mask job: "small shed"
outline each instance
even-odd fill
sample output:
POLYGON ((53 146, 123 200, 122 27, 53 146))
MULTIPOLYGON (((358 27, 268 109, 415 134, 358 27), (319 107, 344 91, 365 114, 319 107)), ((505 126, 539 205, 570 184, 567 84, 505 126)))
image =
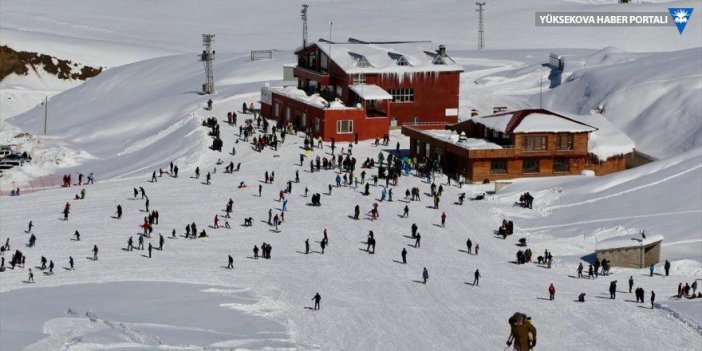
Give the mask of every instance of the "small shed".
POLYGON ((660 260, 660 254, 663 235, 650 235, 645 238, 638 234, 636 237, 626 236, 628 237, 618 237, 601 241, 597 243, 596 252, 597 259, 601 260, 606 259, 610 261, 610 265, 614 266, 630 268, 643 268, 647 267, 651 264, 657 264, 660 260))

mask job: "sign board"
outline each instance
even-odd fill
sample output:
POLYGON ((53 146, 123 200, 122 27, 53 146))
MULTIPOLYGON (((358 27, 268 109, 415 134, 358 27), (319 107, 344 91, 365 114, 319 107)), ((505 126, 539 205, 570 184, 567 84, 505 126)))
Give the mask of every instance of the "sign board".
POLYGON ((458 108, 447 108, 445 111, 445 116, 449 117, 454 116, 458 116, 458 108))

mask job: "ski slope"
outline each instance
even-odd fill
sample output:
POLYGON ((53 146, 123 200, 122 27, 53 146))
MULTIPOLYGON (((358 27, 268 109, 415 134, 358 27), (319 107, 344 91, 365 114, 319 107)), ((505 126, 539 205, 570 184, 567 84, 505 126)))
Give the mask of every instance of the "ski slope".
MULTIPOLYGON (((38 247, 21 249, 29 255, 28 266, 35 266, 42 255, 57 262, 56 274, 48 277, 37 272, 35 284, 25 284, 26 268, 0 274, 1 293, 90 282, 157 281, 223 286, 250 292, 257 302, 250 304, 226 303, 222 308, 233 308, 230 319, 239 320, 241 311, 263 316, 286 326, 285 339, 303 349, 491 349, 503 347, 508 333, 506 318, 517 309, 532 316, 539 331, 539 347, 545 349, 582 345, 596 349, 693 350, 702 342, 702 334, 662 310, 639 309, 626 294, 613 302, 603 298, 610 280, 624 281, 633 274, 639 286, 657 291, 660 302, 674 294, 677 282, 700 278, 700 271, 673 270, 673 277, 647 277, 645 270, 612 269, 612 276, 591 280, 571 279, 579 257, 561 256, 571 245, 554 240, 537 240, 529 246, 537 254, 548 248, 557 257, 551 270, 532 264, 520 266, 511 263, 516 251, 516 237, 503 241, 491 232, 501 223, 499 213, 509 211, 525 217, 544 210, 537 199, 535 210, 518 209, 501 199, 453 204, 461 190, 471 194, 487 190, 483 185, 446 186, 439 211, 429 207, 430 197, 423 195, 421 202, 410 202, 410 218, 401 218, 404 188, 418 186, 426 193, 429 185, 414 176, 402 177, 392 202, 380 203, 380 220, 370 221, 366 215, 358 222, 348 217, 357 203, 365 213, 377 199, 382 185, 371 187, 372 196, 364 197, 357 188, 334 188, 331 196, 322 194, 322 207, 309 207, 303 191, 326 193, 336 174, 332 171, 309 173, 307 164, 297 167, 302 138, 290 135, 277 153, 267 149, 258 154, 242 142, 234 145, 236 127, 221 126, 226 146, 237 145, 237 156, 205 151, 199 163, 203 172, 218 167, 210 186, 192 177, 193 169, 181 169, 179 178, 162 177, 156 184, 147 182, 148 177, 103 182, 87 187, 87 199, 73 202, 70 220, 60 220, 60 209, 79 188, 56 189, 13 198, 4 198, 0 205, 4 229, 15 248, 27 240, 26 222, 33 219, 38 247), (182 236, 184 225, 193 221, 211 237, 198 239, 167 239, 163 253, 156 251, 150 260, 143 251, 124 252, 128 236, 136 236, 143 218, 143 200, 131 198, 133 186, 144 186, 151 200, 151 208, 159 210, 161 219, 154 232, 168 235, 173 227, 182 236), (265 223, 268 209, 279 210, 278 192, 298 169, 301 179, 289 197, 289 209, 279 233, 265 223), (231 229, 213 229, 208 227, 230 197, 235 201, 231 229), (251 260, 253 244, 272 243, 272 260, 251 260), (215 159, 241 161, 243 170, 234 174, 223 174, 215 159), (369 229, 374 231, 378 244, 376 254, 366 254, 364 242, 369 229), (410 225, 416 222, 423 237, 420 248, 410 247, 414 240, 408 238, 410 225), (276 184, 263 184, 262 198, 256 193, 265 171, 276 171, 276 184), (317 290, 322 296, 322 310, 316 313, 306 309, 317 290), (479 256, 465 253, 465 240, 469 237, 481 246, 479 256), (329 232, 330 244, 323 255, 316 252, 325 227, 329 232), (556 301, 548 302, 546 288, 551 281, 558 287, 556 301), (77 260, 75 272, 62 270, 69 254, 77 260), (474 269, 479 269, 483 277, 478 288, 470 285, 474 269), (100 247, 99 261, 87 260, 93 244, 100 247), (121 220, 112 219, 117 204, 122 204, 126 212, 121 220), (422 266, 430 270, 428 285, 419 283, 422 266), (587 292, 588 300, 584 305, 573 302, 579 292, 587 292), (227 254, 235 257, 235 270, 225 270, 227 254), (409 251, 407 265, 398 264, 403 246, 409 251), (447 213, 447 227, 438 227, 440 212, 447 213), (243 217, 253 216, 254 227, 242 227, 243 217), (305 256, 303 242, 309 237, 313 252, 305 256), (74 230, 81 231, 81 242, 70 240, 74 230), (249 185, 244 190, 236 187, 242 180, 249 185)), ((143 322, 185 328, 184 322, 164 321, 160 316, 176 308, 181 300, 176 293, 172 303, 146 314, 117 313, 109 300, 98 305, 53 301, 53 309, 74 311, 77 315, 49 316, 44 328, 52 340, 41 339, 39 322, 23 328, 24 341, 76 343, 76 347, 113 349, 128 346, 148 348, 150 343, 134 337, 115 343, 113 337, 105 340, 86 331, 84 310, 145 333, 143 322), (77 334, 53 332, 57 330, 72 329, 77 334)), ((353 147, 358 160, 376 156, 381 150, 365 142, 353 147)), ((160 327, 147 333, 167 345, 177 345, 175 334, 160 327)), ((214 104, 217 117, 241 104, 241 99, 214 104)), ((10 323, 4 322, 8 349, 20 336, 10 323)), ((201 343, 188 343, 195 349, 222 342, 221 338, 203 337, 201 343)), ((409 140, 393 135, 390 146, 399 140, 405 148, 409 140)), ((77 285, 71 294, 91 294, 77 285)), ((210 114, 198 109, 195 116, 203 118, 210 114)), ((115 284, 113 289, 130 289, 130 285, 115 284)), ((330 150, 315 150, 313 154, 323 156, 330 150)), ((3 318, 20 318, 3 313, 3 318)))

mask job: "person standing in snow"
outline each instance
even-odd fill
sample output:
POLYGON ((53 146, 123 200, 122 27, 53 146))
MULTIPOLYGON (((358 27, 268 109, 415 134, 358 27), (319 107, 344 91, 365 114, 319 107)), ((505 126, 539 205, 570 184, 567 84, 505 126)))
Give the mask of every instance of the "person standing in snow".
POLYGON ((409 209, 408 205, 405 205, 403 212, 402 218, 408 218, 409 214, 409 209))
POLYGON ((422 276, 423 280, 423 284, 426 284, 427 279, 429 278, 429 274, 427 269, 425 266, 423 269, 422 276))
POLYGON ((472 242, 470 238, 469 239, 468 238, 466 242, 467 248, 467 253, 470 254, 471 254, 472 250, 472 242))
POLYGON ((326 245, 327 245, 326 240, 322 240, 320 243, 321 249, 321 253, 324 254, 324 252, 326 245))
POLYGON ((153 171, 151 179, 151 182, 157 182, 156 173, 156 171, 153 171))
POLYGON ((655 292, 653 291, 651 291, 651 295, 650 299, 651 305, 651 309, 654 309, 655 296, 655 292))
POLYGON ((69 256, 69 262, 70 270, 74 270, 74 261, 72 257, 73 256, 69 256))
POLYGON ((615 299, 616 295, 616 285, 617 281, 615 280, 610 282, 609 291, 610 295, 610 299, 615 299))
POLYGON ((650 275, 650 277, 652 277, 654 272, 655 266, 654 262, 653 264, 652 262, 649 267, 650 275))
POLYGON ((92 251, 93 253, 93 260, 96 261, 98 260, 98 249, 97 245, 94 245, 94 247, 92 251))
POLYGON ((258 259, 259 248, 258 248, 256 244, 253 249, 253 253, 254 253, 253 257, 254 259, 258 259))
POLYGON ((152 256, 152 251, 153 247, 151 243, 149 243, 148 248, 148 257, 151 258, 152 256))
POLYGON ((33 272, 31 268, 29 268, 28 275, 28 276, 27 282, 30 283, 28 282, 34 283, 34 276, 33 272))
POLYGON ((310 246, 309 243, 309 239, 306 239, 305 242, 305 254, 309 254, 309 250, 310 246))
POLYGON ((314 309, 315 311, 320 309, 320 307, 321 295, 317 292, 312 299, 315 303, 314 304, 314 309))
POLYGON ((475 255, 477 256, 479 252, 479 244, 476 243, 475 250, 475 255))
POLYGON ((664 265, 665 275, 668 276, 669 276, 669 273, 671 266, 670 262, 667 260, 666 259, 664 265))
POLYGON ((474 273, 474 279, 473 286, 479 286, 479 280, 481 276, 481 275, 478 269, 476 269, 476 271, 474 273))
POLYGON ((582 262, 580 262, 578 268, 577 267, 578 278, 582 278, 583 267, 582 262))
POLYGON ((358 205, 356 205, 354 209, 354 218, 355 220, 359 220, 360 212, 360 206, 358 205))
POLYGON ((402 263, 404 264, 408 263, 406 261, 406 258, 407 252, 405 248, 403 248, 401 253, 402 259, 402 263))
POLYGON ((551 283, 548 289, 549 295, 549 300, 552 301, 555 299, 555 291, 556 293, 555 287, 553 283, 551 283))
POLYGON ((159 232, 159 246, 158 250, 161 251, 162 251, 165 240, 163 236, 159 232))
POLYGON ((227 269, 231 269, 235 268, 233 266, 233 257, 230 255, 228 255, 228 264, 227 269))
POLYGON ((214 224, 213 228, 216 229, 220 228, 219 227, 218 223, 219 223, 218 215, 216 214, 214 218, 214 224))
POLYGON ((122 209, 121 205, 118 204, 117 207, 117 219, 121 219, 122 213, 122 209))
POLYGON ((415 240, 414 248, 418 248, 420 247, 421 235, 420 233, 416 233, 415 240))

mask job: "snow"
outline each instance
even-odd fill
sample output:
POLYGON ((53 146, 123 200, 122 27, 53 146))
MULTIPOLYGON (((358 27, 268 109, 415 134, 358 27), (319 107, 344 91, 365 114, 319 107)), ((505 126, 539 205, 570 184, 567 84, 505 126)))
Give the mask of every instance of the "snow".
POLYGON ((416 131, 430 136, 459 146, 469 150, 496 149, 502 149, 503 147, 497 144, 484 139, 476 138, 468 138, 459 136, 457 133, 446 130, 438 130, 430 129, 426 130, 414 129, 416 131))
POLYGON ((569 117, 580 122, 593 126, 598 129, 589 134, 588 141, 588 151, 596 156, 601 160, 605 160, 613 156, 630 154, 636 147, 634 141, 622 131, 612 125, 607 117, 593 113, 589 115, 569 115, 569 117))
POLYGON ((596 129, 590 126, 572 122, 560 117, 548 114, 532 113, 523 119, 513 130, 514 133, 534 133, 547 131, 557 133, 567 132, 574 133, 595 131, 596 129))
POLYGON ((376 85, 372 84, 361 84, 357 85, 350 85, 349 88, 360 97, 364 100, 391 100, 392 96, 388 92, 376 85))
MULTIPOLYGON (((380 202, 381 219, 354 221, 347 217, 357 203, 365 213, 381 191, 382 183, 366 198, 350 187, 335 188, 332 195, 324 194, 336 175, 331 171, 308 173, 297 165, 303 138, 290 135, 278 151, 253 152, 244 141, 235 144, 236 126, 221 125, 226 153, 212 153, 201 120, 239 110, 242 102, 258 101, 263 82, 281 80, 281 66, 296 61, 290 50, 299 44, 299 3, 273 1, 208 1, 206 11, 195 1, 66 1, 3 1, 0 13, 0 42, 19 50, 37 51, 89 65, 110 68, 81 86, 41 86, 38 77, 23 77, 2 88, 1 119, 37 105, 43 96, 63 91, 49 100, 49 135, 44 137, 42 105, 0 124, 0 143, 16 143, 33 154, 35 163, 5 173, 0 182, 1 191, 40 176, 96 172, 98 183, 87 187, 87 199, 74 202, 70 221, 57 220, 63 204, 74 197, 80 188, 60 188, 0 199, 0 239, 28 254, 28 269, 45 256, 58 264, 53 276, 35 271, 36 284, 25 284, 26 267, 0 273, 0 349, 11 350, 157 348, 181 348, 418 350, 502 349, 508 333, 507 318, 517 310, 532 316, 539 331, 539 349, 576 348, 638 350, 697 350, 702 342, 699 300, 674 300, 677 284, 702 278, 702 149, 699 117, 702 82, 698 1, 640 3, 625 5, 631 11, 667 11, 668 6, 697 7, 683 36, 673 27, 534 27, 534 11, 604 11, 622 9, 611 1, 491 1, 485 9, 488 50, 466 50, 475 46, 476 18, 472 2, 447 0, 430 7, 423 1, 315 1, 310 7, 310 37, 328 37, 328 21, 334 21, 333 37, 357 37, 372 40, 432 40, 446 45, 451 58, 462 67, 460 107, 461 117, 473 108, 489 113, 495 105, 513 109, 537 107, 543 89, 543 107, 590 119, 600 133, 608 122, 621 132, 603 153, 615 153, 635 142, 638 150, 660 159, 646 165, 603 177, 577 176, 514 180, 508 187, 479 201, 454 204, 460 192, 469 196, 490 191, 494 185, 445 186, 439 211, 431 209, 429 197, 410 203, 410 219, 400 218, 402 190, 416 186, 427 193, 429 185, 416 176, 402 177, 393 202, 380 202), (671 276, 648 277, 647 271, 613 267, 610 277, 592 280, 571 278, 578 264, 592 257, 597 240, 636 234, 641 230, 664 235, 661 258, 672 262, 671 276), (178 234, 150 259, 122 249, 143 220, 142 201, 130 198, 134 186, 144 186, 162 219, 154 234, 176 228, 178 234), (612 301, 604 298, 609 280, 624 281, 633 275, 637 286, 658 292, 658 309, 640 308, 625 294, 612 301), (215 95, 198 96, 204 73, 197 59, 203 32, 216 33, 215 95), (280 233, 262 223, 284 181, 293 177, 299 169, 302 181, 294 186, 280 233), (525 237, 535 254, 547 249, 554 253, 554 268, 512 264, 518 237, 525 237), (207 228, 229 197, 235 200, 232 229, 207 228), (148 174, 174 160, 182 176, 147 183, 148 174), (551 51, 566 57, 566 70, 558 81, 544 66, 551 51), (330 245, 324 254, 301 255, 307 237, 315 252, 324 228, 330 231, 330 245), (251 247, 264 241, 273 244, 272 260, 251 260, 251 247), (205 239, 184 240, 182 226, 194 221, 211 236, 205 239), (492 234, 504 217, 515 222, 515 235, 503 241, 492 234), (423 236, 422 248, 407 247, 410 223, 417 223, 423 236), (249 62, 249 49, 275 48, 273 60, 249 62), (322 194, 322 208, 305 206, 304 186, 322 194), (362 251, 368 230, 375 231, 379 249, 374 256, 362 251), (190 178, 195 167, 214 172, 212 186, 190 178), (525 190, 535 196, 533 211, 512 205, 525 190), (255 191, 265 171, 276 171, 276 185, 265 184, 262 198, 255 191), (241 172, 224 174, 216 159, 243 163, 241 172), (27 249, 26 224, 33 219, 39 245, 27 249), (467 237, 481 245, 480 256, 462 253, 467 237), (322 311, 307 310, 316 291, 322 295, 322 311), (543 301, 550 282, 558 288, 555 302, 543 301), (427 285, 415 283, 425 265, 431 274, 427 285), (407 266, 395 262, 403 246, 409 251, 407 266), (100 246, 100 261, 87 260, 92 245, 100 246), (469 286, 476 268, 484 275, 479 287, 469 286), (111 219, 118 202, 126 209, 122 220, 111 219), (63 270, 69 254, 76 258, 76 271, 63 270), (235 258, 235 270, 224 269, 229 253, 235 258), (240 227, 243 217, 254 217, 254 227, 240 227), (583 291, 589 296, 585 305, 572 302, 583 291), (214 111, 202 110, 209 96, 214 100, 214 111), (447 227, 438 227, 438 218, 446 211, 447 227), (74 230, 81 230, 82 241, 69 240, 74 230), (603 109, 602 125, 590 111, 603 109), (236 145, 237 156, 227 154, 236 145), (237 189, 242 180, 250 187, 237 189)), ((355 158, 376 157, 381 150, 362 140, 353 150, 355 158)), ((409 148, 409 140, 393 131, 390 144, 409 148)), ((425 54, 410 54, 393 47, 415 65, 425 54)), ((309 155, 327 156, 328 146, 309 155)))
POLYGON ((314 44, 329 57, 347 74, 384 73, 408 74, 424 72, 458 72, 463 71, 463 67, 457 64, 448 56, 444 58, 445 64, 434 64, 439 46, 429 42, 422 42, 364 43, 360 42, 334 43, 321 41, 314 44), (358 65, 360 59, 364 59, 371 65, 367 67, 358 65), (398 65, 398 61, 402 58, 409 64, 404 66, 398 65))
POLYGON ((356 107, 346 107, 339 99, 329 102, 318 94, 313 94, 308 96, 306 92, 294 86, 286 86, 284 87, 276 87, 264 88, 282 96, 285 96, 293 99, 321 109, 356 109, 356 107))
POLYGON ((616 237, 597 242, 596 250, 607 250, 617 248, 637 247, 642 246, 646 246, 658 242, 663 241, 663 235, 647 235, 645 239, 639 234, 631 237, 616 237))

